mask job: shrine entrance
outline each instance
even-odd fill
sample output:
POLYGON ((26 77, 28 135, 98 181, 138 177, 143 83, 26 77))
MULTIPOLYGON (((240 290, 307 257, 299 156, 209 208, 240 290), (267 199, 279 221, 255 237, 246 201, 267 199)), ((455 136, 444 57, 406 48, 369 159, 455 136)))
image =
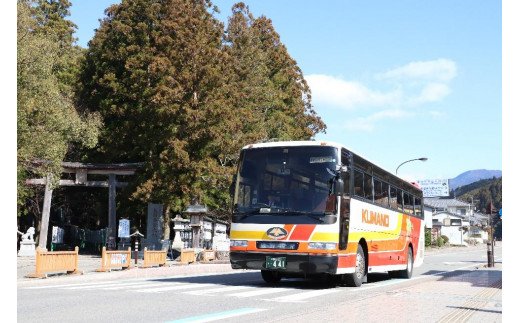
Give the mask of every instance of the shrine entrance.
MULTIPOLYGON (((115 176, 122 175, 134 175, 136 171, 143 163, 98 164, 68 162, 61 162, 62 173, 74 174, 75 180, 67 179, 59 179, 59 186, 94 187, 103 187, 109 189, 108 216, 107 250, 116 249, 116 236, 117 232, 116 215, 116 188, 127 186, 128 182, 118 182, 115 176), (88 175, 107 175, 109 179, 104 181, 94 180, 88 180, 88 175)), ((38 245, 42 250, 46 250, 48 229, 49 225, 50 209, 53 191, 50 185, 50 179, 48 175, 47 178, 27 179, 25 184, 32 185, 45 185, 45 191, 42 214, 42 218, 40 236, 38 245)), ((35 163, 36 168, 39 163, 35 163)))

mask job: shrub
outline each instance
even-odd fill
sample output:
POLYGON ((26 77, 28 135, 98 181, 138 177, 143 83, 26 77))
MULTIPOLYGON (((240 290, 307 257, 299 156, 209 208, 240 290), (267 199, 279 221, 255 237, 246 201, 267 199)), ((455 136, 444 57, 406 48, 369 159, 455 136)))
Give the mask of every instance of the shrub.
POLYGON ((443 239, 440 237, 436 239, 436 246, 438 247, 442 247, 444 244, 444 239, 443 239))
POLYGON ((441 235, 441 237, 444 241, 444 244, 449 244, 449 238, 447 236, 443 235, 441 235))
POLYGON ((431 229, 425 227, 425 246, 429 247, 430 246, 432 245, 431 234, 431 229))

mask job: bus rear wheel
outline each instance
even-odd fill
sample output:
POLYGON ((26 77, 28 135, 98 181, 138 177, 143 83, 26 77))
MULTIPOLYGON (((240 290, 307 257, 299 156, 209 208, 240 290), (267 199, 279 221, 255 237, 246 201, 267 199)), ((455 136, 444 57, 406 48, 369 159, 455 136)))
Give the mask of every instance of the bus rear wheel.
POLYGON ((281 280, 282 276, 281 276, 280 272, 265 270, 261 270, 261 274, 264 281, 271 284, 277 283, 281 280))
POLYGON ((362 244, 358 244, 356 258, 356 263, 355 272, 351 274, 345 274, 345 280, 348 286, 355 287, 360 287, 366 274, 366 260, 364 251, 361 245, 362 244))
POLYGON ((411 279, 413 272, 413 251, 411 245, 408 249, 407 260, 407 265, 406 269, 397 271, 393 271, 389 272, 390 277, 395 278, 411 279))

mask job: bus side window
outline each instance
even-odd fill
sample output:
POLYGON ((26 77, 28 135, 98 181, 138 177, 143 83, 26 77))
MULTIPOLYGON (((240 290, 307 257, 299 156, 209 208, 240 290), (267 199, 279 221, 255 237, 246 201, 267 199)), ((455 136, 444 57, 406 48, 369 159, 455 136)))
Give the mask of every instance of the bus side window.
POLYGON ((357 170, 354 170, 354 193, 355 195, 360 197, 364 197, 363 182, 363 173, 357 170))
POLYGON ((422 210, 421 199, 417 197, 414 196, 415 204, 414 202, 415 208, 415 216, 422 218, 422 210))
POLYGON ((373 201, 373 193, 372 176, 367 174, 364 174, 364 190, 365 198, 371 201, 373 201))
POLYGON ((389 205, 389 190, 388 183, 384 182, 382 182, 381 200, 381 204, 386 207, 390 206, 389 205))
POLYGON ((375 178, 374 179, 374 199, 375 203, 380 204, 378 205, 383 205, 382 188, 382 182, 379 180, 375 178))
POLYGON ((391 186, 390 188, 390 192, 391 208, 397 210, 397 189, 395 187, 391 186))
POLYGON ((398 189, 397 192, 397 207, 398 211, 403 212, 403 191, 400 189, 398 189))
POLYGON ((403 193, 404 201, 404 212, 405 212, 411 215, 414 215, 413 203, 413 199, 412 195, 406 192, 403 193))

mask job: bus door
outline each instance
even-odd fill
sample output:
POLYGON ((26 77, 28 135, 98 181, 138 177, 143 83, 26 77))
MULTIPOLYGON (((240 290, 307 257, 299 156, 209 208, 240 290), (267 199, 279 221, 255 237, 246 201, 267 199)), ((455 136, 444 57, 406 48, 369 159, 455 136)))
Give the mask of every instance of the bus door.
POLYGON ((347 247, 349 229, 350 219, 350 197, 351 188, 350 173, 352 169, 351 157, 351 153, 343 149, 342 148, 341 159, 342 166, 347 166, 347 171, 341 174, 344 184, 344 190, 340 200, 340 221, 339 244, 339 249, 344 251, 347 247))

